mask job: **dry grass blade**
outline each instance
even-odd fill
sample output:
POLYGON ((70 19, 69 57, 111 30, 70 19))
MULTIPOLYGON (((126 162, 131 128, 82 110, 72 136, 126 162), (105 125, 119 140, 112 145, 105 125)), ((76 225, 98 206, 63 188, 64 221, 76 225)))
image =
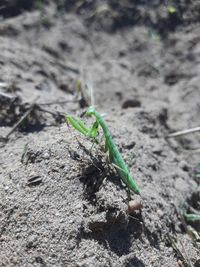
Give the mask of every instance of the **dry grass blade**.
POLYGON ((189 134, 196 132, 199 132, 200 131, 200 127, 194 127, 196 128, 192 128, 180 131, 175 132, 170 134, 166 136, 167 138, 176 137, 189 134))
MULTIPOLYGON (((188 256, 183 254, 177 244, 177 242, 175 238, 168 234, 167 236, 167 240, 178 256, 183 262, 186 267, 193 267, 191 261, 189 260, 188 256)), ((185 250, 183 244, 181 244, 185 253, 187 252, 185 250)))

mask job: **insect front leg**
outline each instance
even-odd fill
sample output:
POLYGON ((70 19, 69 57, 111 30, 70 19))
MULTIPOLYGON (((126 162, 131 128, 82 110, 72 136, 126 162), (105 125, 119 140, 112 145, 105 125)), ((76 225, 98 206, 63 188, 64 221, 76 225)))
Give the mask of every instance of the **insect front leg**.
POLYGON ((85 126, 84 122, 83 122, 77 118, 74 117, 70 115, 67 115, 66 119, 68 124, 69 124, 78 131, 84 135, 87 136, 90 130, 90 129, 85 126))
POLYGON ((97 119, 89 130, 88 135, 89 137, 96 138, 96 137, 98 134, 99 123, 98 122, 97 119))

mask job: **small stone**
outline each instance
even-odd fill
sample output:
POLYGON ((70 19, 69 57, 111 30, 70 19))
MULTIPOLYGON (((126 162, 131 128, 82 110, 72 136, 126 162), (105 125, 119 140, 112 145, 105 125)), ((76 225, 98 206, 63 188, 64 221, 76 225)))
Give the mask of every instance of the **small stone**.
POLYGON ((30 178, 33 177, 39 176, 38 175, 36 172, 32 171, 29 175, 30 178))
POLYGON ((43 156, 44 159, 49 159, 50 158, 50 154, 47 152, 45 152, 43 156))
POLYGON ((163 217, 164 213, 161 209, 157 209, 157 213, 159 217, 163 217))
POLYGON ((185 180, 180 177, 176 179, 175 184, 175 188, 180 191, 186 192, 188 189, 188 185, 185 181, 185 180))
POLYGON ((7 191, 9 190, 9 186, 5 186, 4 188, 6 192, 7 191))
POLYGON ((141 210, 142 208, 142 204, 140 200, 131 200, 130 202, 129 200, 128 207, 128 213, 131 214, 135 212, 137 210, 141 210))

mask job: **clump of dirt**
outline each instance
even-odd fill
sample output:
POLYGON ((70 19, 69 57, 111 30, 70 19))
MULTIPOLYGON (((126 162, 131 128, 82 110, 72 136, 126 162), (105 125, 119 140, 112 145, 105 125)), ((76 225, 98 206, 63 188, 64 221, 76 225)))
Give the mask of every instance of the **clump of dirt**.
POLYGON ((18 116, 19 119, 19 117, 24 110, 20 105, 21 103, 21 99, 18 97, 13 97, 2 94, 1 95, 0 103, 1 105, 1 110, 0 124, 1 126, 12 125, 16 120, 18 116))

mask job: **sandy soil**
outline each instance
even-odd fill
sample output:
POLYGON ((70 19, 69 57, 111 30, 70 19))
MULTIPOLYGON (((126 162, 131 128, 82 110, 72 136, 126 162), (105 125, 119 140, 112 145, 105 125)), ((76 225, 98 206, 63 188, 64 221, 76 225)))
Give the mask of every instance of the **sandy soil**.
MULTIPOLYGON (((200 266, 200 255, 198 246, 187 233, 181 215, 184 208, 190 205, 200 210, 200 189, 194 170, 199 161, 199 133, 169 139, 165 137, 172 132, 198 126, 200 110, 200 26, 199 22, 200 8, 198 1, 177 1, 168 5, 154 1, 138 1, 134 4, 130 1, 79 1, 35 1, 4 0, 0 10, 1 19, 0 30, 0 125, 1 129, 0 158, 0 266, 88 266, 151 267, 200 266), (130 162, 130 170, 141 189, 141 196, 131 195, 132 200, 141 201, 143 208, 132 213, 128 213, 129 191, 121 182, 115 171, 107 162, 104 154, 96 144, 92 150, 92 157, 86 152, 91 149, 91 141, 68 128, 63 118, 66 113, 80 116, 86 107, 77 98, 76 82, 81 79, 92 84, 96 108, 101 113, 106 113, 105 120, 126 162, 130 162), (27 118, 11 133, 14 126, 25 114, 27 118), (182 255, 173 247, 175 242, 182 255), (170 11, 170 5, 176 8, 174 12, 170 11), (4 136, 8 136, 6 143, 4 136)), ((90 124, 91 120, 84 119, 90 124)))

